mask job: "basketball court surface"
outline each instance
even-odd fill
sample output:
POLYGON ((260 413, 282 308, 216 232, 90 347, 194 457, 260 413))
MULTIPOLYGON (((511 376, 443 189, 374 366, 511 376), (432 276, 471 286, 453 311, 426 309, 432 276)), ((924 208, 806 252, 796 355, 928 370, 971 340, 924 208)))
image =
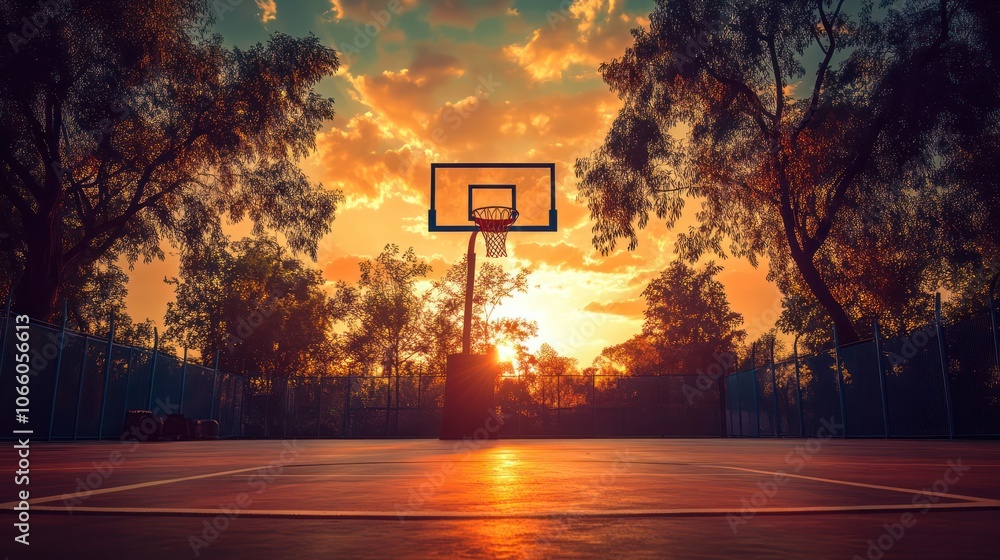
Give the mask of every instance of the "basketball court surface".
MULTIPOLYGON (((467 441, 409 440, 303 440, 34 444, 31 450, 30 553, 32 558, 291 558, 468 557, 515 558, 584 557, 681 558, 994 558, 1000 512, 1000 441, 799 440, 566 439, 467 441)), ((5 497, 15 496, 12 481, 5 477, 0 486, 5 497)), ((4 539, 11 544, 14 528, 6 522, 4 539)), ((11 520, 14 501, 0 504, 11 520)), ((5 546, 14 559, 23 551, 5 546)))

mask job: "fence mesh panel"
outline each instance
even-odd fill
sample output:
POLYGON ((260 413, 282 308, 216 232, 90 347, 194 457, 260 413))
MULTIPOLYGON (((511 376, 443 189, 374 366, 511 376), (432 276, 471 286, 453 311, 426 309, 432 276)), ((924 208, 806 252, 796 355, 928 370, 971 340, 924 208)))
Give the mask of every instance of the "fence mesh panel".
MULTIPOLYGON (((1000 436, 1000 364, 997 357, 998 337, 993 316, 988 314, 941 326, 945 340, 939 340, 937 325, 923 326, 904 336, 865 341, 775 364, 758 359, 754 369, 721 376, 697 375, 623 376, 585 375, 503 375, 496 381, 495 402, 502 421, 501 437, 535 436, 764 437, 816 436, 823 427, 845 425, 835 436, 866 437, 948 437, 952 430, 957 437, 1000 436)), ((113 344, 108 357, 108 340, 33 322, 27 330, 30 339, 31 409, 30 429, 54 439, 119 438, 127 411, 150 409, 160 416, 177 411, 190 418, 218 420, 220 437, 437 437, 443 405, 445 375, 427 374, 419 364, 405 364, 398 375, 311 377, 272 375, 243 376, 210 369, 152 349, 113 344)), ((3 319, 0 400, 15 402, 16 336, 14 321, 3 319)), ((6 434, 19 427, 12 416, 0 419, 6 434)))

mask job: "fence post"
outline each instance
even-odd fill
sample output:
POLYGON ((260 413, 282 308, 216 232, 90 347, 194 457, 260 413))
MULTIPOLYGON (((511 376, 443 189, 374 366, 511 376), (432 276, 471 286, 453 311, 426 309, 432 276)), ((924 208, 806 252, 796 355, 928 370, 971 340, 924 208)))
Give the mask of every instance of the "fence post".
POLYGON ((267 387, 265 395, 265 413, 264 436, 265 439, 269 439, 269 415, 270 401, 272 397, 273 388, 271 382, 269 374, 265 373, 264 380, 267 387))
POLYGON ((597 427, 596 404, 596 382, 597 372, 596 369, 591 377, 591 393, 592 415, 593 437, 597 437, 597 427))
POLYGON ((150 383, 147 398, 147 410, 152 410, 152 400, 154 389, 155 378, 158 349, 158 331, 154 326, 154 342, 151 361, 150 383))
MULTIPOLYGON (((284 439, 287 437, 287 419, 289 411, 289 382, 291 378, 286 376, 283 381, 284 390, 283 393, 283 398, 281 402, 282 418, 282 423, 281 438, 284 439)), ((297 376, 295 379, 298 380, 297 376)))
MULTIPOLYGON (((7 332, 9 324, 9 320, 11 312, 12 299, 12 295, 9 293, 6 299, 5 310, 2 329, 0 332, 0 385, 2 385, 2 368, 5 357, 6 351, 7 332)), ((30 317, 29 319, 29 326, 30 324, 30 317)))
POLYGON ((952 399, 948 369, 948 364, 943 326, 941 318, 941 297, 939 291, 935 296, 935 324, 938 341, 942 371, 942 376, 946 405, 949 435, 951 439, 955 439, 955 432, 952 403, 952 399))
POLYGON ((222 349, 217 348, 213 369, 213 379, 212 394, 210 404, 210 413, 209 418, 214 420, 215 405, 217 393, 217 381, 219 370, 220 350, 222 349))
POLYGON ((743 438, 742 403, 742 393, 740 380, 742 371, 735 374, 736 380, 736 392, 738 412, 739 433, 739 437, 743 438))
POLYGON ((417 397, 418 428, 418 434, 422 435, 423 433, 424 419, 422 409, 422 373, 425 366, 421 363, 417 369, 418 378, 417 397))
POLYGON ((399 436, 399 420, 400 408, 399 385, 400 377, 399 364, 396 364, 395 368, 395 385, 394 390, 395 406, 394 423, 393 421, 394 435, 399 436))
MULTIPOLYGON (((48 441, 52 441, 54 425, 54 419, 56 408, 56 399, 58 390, 60 373, 65 342, 67 315, 67 300, 63 299, 63 305, 59 344, 57 357, 52 396, 49 427, 48 434, 48 441)), ((8 317, 10 312, 10 299, 8 296, 7 311, 8 317)))
POLYGON ((797 342, 798 338, 796 337, 793 343, 793 356, 795 372, 797 406, 800 428, 800 437, 805 438, 804 415, 802 404, 802 399, 800 379, 800 372, 799 359, 797 351, 797 342))
POLYGON ((878 371, 881 394, 884 429, 885 439, 890 437, 889 417, 888 412, 887 381, 884 366, 882 360, 882 352, 879 321, 876 317, 873 328, 876 357, 876 364, 878 371))
POLYGON ((178 413, 183 414, 183 408, 185 391, 187 370, 187 355, 188 351, 187 348, 183 348, 182 367, 182 375, 180 393, 180 399, 178 409, 178 413))
POLYGON ((127 416, 128 410, 128 401, 130 393, 131 376, 133 368, 134 348, 129 346, 128 362, 126 368, 126 389, 123 404, 123 411, 126 417, 127 416))
POLYGON ((100 420, 98 430, 98 441, 102 440, 108 387, 110 377, 115 327, 114 323, 115 321, 113 310, 110 315, 109 324, 109 332, 105 358, 106 361, 103 382, 103 387, 100 411, 100 420))
POLYGON ((556 397, 556 434, 561 436, 561 375, 557 370, 556 380, 557 378, 556 397))
MULTIPOLYGON (((616 402, 618 410, 618 417, 619 421, 618 426, 618 435, 623 435, 625 431, 622 419, 622 410, 621 387, 621 376, 616 374, 615 378, 616 382, 617 398, 616 402)), ((545 410, 544 398, 543 399, 543 414, 545 410)))
POLYGON ((774 355, 774 339, 772 338, 770 346, 771 377, 772 385, 773 408, 772 425, 772 437, 779 437, 779 428, 780 424, 778 418, 778 399, 774 355))
POLYGON ((835 362, 836 366, 839 394, 839 402, 841 414, 841 422, 843 429, 842 439, 846 439, 847 435, 847 427, 845 403, 845 385, 843 380, 841 360, 839 354, 839 339, 836 330, 834 326, 835 362))
POLYGON ((756 378, 755 351, 756 343, 752 343, 751 350, 751 377, 753 393, 756 432, 756 437, 760 437, 759 399, 757 388, 756 378))
POLYGON ((352 386, 351 373, 348 371, 347 382, 347 387, 345 392, 345 396, 343 418, 343 438, 349 438, 350 419, 350 412, 351 394, 352 386))
POLYGON ((247 399, 250 392, 250 387, 249 376, 245 374, 237 377, 242 380, 242 386, 240 406, 239 431, 237 437, 243 437, 246 423, 246 417, 248 408, 252 411, 252 394, 250 397, 250 407, 247 406, 247 399))
MULTIPOLYGON (((998 279, 1000 279, 1000 272, 994 276, 989 288, 989 309, 993 334, 994 349, 997 367, 1000 368, 1000 331, 998 331, 998 327, 996 307, 996 303, 994 295, 995 287, 998 279)), ((9 313, 9 302, 8 304, 8 315, 9 313)))
POLYGON ((322 404, 322 391, 323 377, 321 373, 317 385, 318 392, 317 399, 317 430, 316 434, 317 440, 320 436, 321 430, 322 404))
POLYGON ((88 352, 89 338, 84 334, 84 345, 78 379, 78 393, 76 403, 76 407, 72 439, 75 441, 77 439, 79 415, 85 376, 88 352))

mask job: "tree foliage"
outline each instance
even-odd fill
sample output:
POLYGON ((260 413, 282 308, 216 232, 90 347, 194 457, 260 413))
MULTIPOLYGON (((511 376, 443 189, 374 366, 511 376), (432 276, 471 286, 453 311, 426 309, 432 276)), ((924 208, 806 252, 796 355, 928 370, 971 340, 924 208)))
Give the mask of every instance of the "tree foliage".
MULTIPOLYGON (((516 317, 498 317, 496 314, 502 304, 518 293, 526 293, 531 270, 523 269, 513 273, 507 272, 502 266, 488 262, 482 262, 476 274, 472 310, 472 351, 476 353, 489 353, 500 343, 509 344, 522 351, 524 341, 537 335, 537 326, 535 322, 516 317)), ((447 340, 450 346, 444 352, 449 353, 460 352, 467 274, 467 256, 460 260, 450 267, 443 278, 434 284, 436 306, 434 326, 441 333, 446 333, 442 340, 447 340)))
POLYGON ((646 286, 642 294, 647 304, 642 332, 623 343, 605 348, 593 365, 604 375, 637 375, 692 374, 717 361, 728 362, 719 357, 734 352, 747 334, 740 328, 743 316, 731 311, 723 285, 716 278, 722 268, 709 261, 701 271, 676 259, 646 286))
MULTIPOLYGON (((70 277, 85 275, 97 261, 124 257, 129 263, 161 257, 165 241, 189 252, 219 241, 222 221, 251 219, 255 235, 269 229, 282 233, 291 249, 315 256, 317 240, 328 231, 341 195, 310 183, 295 163, 314 148, 315 133, 333 114, 333 101, 316 95, 312 86, 338 69, 337 55, 313 36, 298 39, 274 32, 266 43, 245 49, 224 47, 221 36, 211 33, 214 15, 208 0, 167 0, 152 2, 111 1, 62 3, 31 38, 8 39, 12 48, 0 48, 0 210, 9 220, 4 229, 9 241, 1 244, 3 273, 19 280, 13 290, 18 309, 40 319, 49 318, 70 277)), ((34 2, 0 4, 0 22, 4 29, 20 29, 40 8, 34 2)))
POLYGON ((420 327, 423 321, 426 296, 418 292, 417 283, 431 273, 431 267, 416 256, 412 247, 401 254, 398 245, 388 244, 375 259, 360 263, 361 279, 353 286, 343 282, 338 283, 334 298, 336 317, 345 323, 347 330, 344 343, 348 358, 367 373, 381 365, 384 372, 399 374, 401 365, 419 355, 425 348, 420 327))
POLYGON ((580 192, 595 219, 594 245, 606 254, 625 238, 631 250, 652 215, 675 227, 688 197, 701 201, 697 226, 678 234, 676 251, 692 261, 707 253, 769 260, 770 276, 786 294, 802 286, 832 321, 842 343, 858 339, 853 321, 862 316, 891 313, 923 288, 943 262, 968 269, 980 267, 996 247, 996 190, 984 163, 996 152, 1000 82, 996 48, 997 16, 980 2, 953 0, 863 0, 852 7, 839 0, 659 0, 648 27, 633 30, 634 43, 623 56, 601 66, 603 78, 625 103, 598 151, 576 162, 580 192))
POLYGON ((165 319, 167 326, 166 338, 184 347, 197 349, 205 366, 212 366, 218 352, 220 369, 231 372, 250 374, 268 374, 279 377, 295 375, 320 375, 328 372, 334 356, 331 338, 333 323, 333 306, 324 289, 324 282, 319 271, 308 268, 272 238, 250 238, 189 253, 182 259, 180 277, 167 281, 175 287, 176 301, 169 303, 165 319))

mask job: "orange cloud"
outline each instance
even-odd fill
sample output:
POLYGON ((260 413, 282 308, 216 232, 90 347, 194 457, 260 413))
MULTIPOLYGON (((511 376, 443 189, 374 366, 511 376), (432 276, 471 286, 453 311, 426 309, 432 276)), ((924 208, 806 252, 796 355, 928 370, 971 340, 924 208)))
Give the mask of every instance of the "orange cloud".
POLYGON ((277 8, 276 5, 275 0, 255 0, 256 4, 261 11, 260 16, 262 22, 265 23, 276 19, 277 8))
POLYGON ((598 302, 591 302, 584 307, 585 311, 623 316, 632 319, 642 319, 647 304, 643 298, 632 298, 623 300, 604 303, 598 302))
POLYGON ((354 78, 352 82, 363 102, 390 119, 397 125, 402 125, 413 131, 417 131, 423 128, 435 104, 434 99, 438 90, 455 78, 463 75, 464 70, 460 61, 452 55, 436 52, 425 46, 418 46, 414 58, 409 67, 398 71, 386 70, 379 74, 354 78))
POLYGON ((360 205, 377 206, 389 195, 398 196, 422 203, 428 198, 424 186, 427 181, 421 169, 429 169, 428 154, 400 139, 391 123, 370 113, 353 116, 345 126, 320 133, 317 137, 317 149, 313 155, 300 164, 309 177, 324 184, 328 188, 342 189, 348 199, 345 210, 360 205))
POLYGON ((585 250, 564 240, 550 244, 512 240, 513 255, 518 258, 528 260, 533 266, 544 265, 564 270, 576 270, 603 273, 627 273, 632 274, 636 268, 641 267, 646 262, 640 256, 633 252, 617 252, 604 258, 591 249, 585 250))
POLYGON ((578 0, 567 7, 547 12, 548 25, 535 30, 529 40, 523 44, 513 44, 504 49, 505 54, 528 71, 536 81, 547 81, 561 79, 570 66, 581 65, 591 68, 588 74, 594 74, 601 63, 622 55, 631 42, 630 29, 647 23, 644 18, 627 14, 615 0, 578 0))

